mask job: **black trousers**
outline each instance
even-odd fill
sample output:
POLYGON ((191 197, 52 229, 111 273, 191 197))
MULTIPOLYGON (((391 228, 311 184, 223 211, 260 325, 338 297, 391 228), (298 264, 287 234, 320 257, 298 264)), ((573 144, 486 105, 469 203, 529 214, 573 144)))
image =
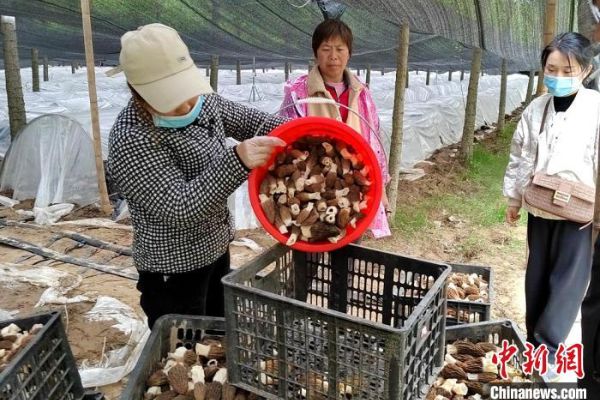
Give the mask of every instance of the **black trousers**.
POLYGON ((528 215, 527 237, 529 248, 529 255, 525 279, 527 340, 536 346, 545 344, 550 352, 550 361, 554 363, 554 356, 558 347, 567 337, 575 320, 585 294, 590 276, 591 264, 591 225, 582 229, 582 224, 561 220, 551 220, 528 215))
POLYGON ((600 240, 596 240, 594 250, 591 277, 588 289, 581 308, 582 318, 581 317, 582 341, 584 353, 584 378, 578 382, 580 387, 586 388, 589 393, 596 393, 600 392, 600 240))
POLYGON ((191 315, 224 316, 224 291, 221 280, 230 270, 230 255, 228 250, 224 255, 211 264, 190 272, 178 274, 167 275, 156 273, 140 271, 137 288, 141 293, 140 304, 148 318, 148 324, 151 329, 158 318, 166 314, 184 314, 191 315))

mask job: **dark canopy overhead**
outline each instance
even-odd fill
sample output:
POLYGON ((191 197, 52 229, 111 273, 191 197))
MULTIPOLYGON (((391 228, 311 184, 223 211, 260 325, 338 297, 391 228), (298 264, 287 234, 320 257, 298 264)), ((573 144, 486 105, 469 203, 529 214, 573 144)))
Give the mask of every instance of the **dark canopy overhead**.
MULTIPOLYGON (((468 69, 470 62, 471 46, 479 46, 485 50, 484 68, 496 69, 502 57, 508 58, 510 70, 536 69, 542 40, 545 0, 347 0, 334 2, 327 0, 312 1, 298 0, 92 0, 92 15, 96 60, 116 63, 120 47, 119 38, 126 31, 148 23, 159 22, 172 26, 180 32, 198 63, 207 64, 211 55, 220 55, 220 65, 231 65, 239 60, 248 65, 255 56, 259 65, 280 65, 285 61, 305 65, 313 54, 310 45, 312 31, 327 12, 338 15, 343 11, 342 19, 353 29, 355 40, 352 64, 360 67, 370 63, 373 67, 394 66, 399 25, 406 19, 411 26, 411 47, 409 53, 411 68, 447 70, 468 69)), ((56 60, 83 59, 84 52, 79 0, 0 0, 0 14, 16 16, 20 56, 28 59, 30 47, 38 47, 40 54, 56 60)), ((558 1, 556 32, 567 31, 575 22, 576 0, 558 1)))

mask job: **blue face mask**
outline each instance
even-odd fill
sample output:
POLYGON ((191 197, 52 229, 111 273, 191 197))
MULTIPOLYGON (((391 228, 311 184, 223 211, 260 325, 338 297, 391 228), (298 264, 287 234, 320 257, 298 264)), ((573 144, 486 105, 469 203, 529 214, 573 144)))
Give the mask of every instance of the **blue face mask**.
POLYGON ((559 77, 548 75, 544 75, 544 83, 550 93, 554 96, 559 97, 563 97, 568 96, 578 91, 581 87, 582 83, 580 79, 576 77, 559 77))
POLYGON ((182 116, 169 116, 153 115, 153 121, 155 126, 165 128, 183 128, 193 123, 199 116, 201 112, 204 100, 204 96, 199 96, 195 105, 188 113, 182 116))

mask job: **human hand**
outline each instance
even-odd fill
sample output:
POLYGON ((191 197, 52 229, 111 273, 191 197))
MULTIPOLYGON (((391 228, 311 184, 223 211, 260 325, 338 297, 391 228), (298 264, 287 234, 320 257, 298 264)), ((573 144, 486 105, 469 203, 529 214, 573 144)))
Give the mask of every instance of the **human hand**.
POLYGON ((276 147, 281 147, 287 144, 279 138, 268 136, 257 136, 243 141, 236 146, 235 150, 243 163, 247 168, 251 169, 259 167, 263 165, 268 161, 276 147))
POLYGON ((512 225, 516 225, 517 222, 520 218, 520 213, 519 215, 520 207, 516 206, 508 206, 506 210, 506 222, 512 225))

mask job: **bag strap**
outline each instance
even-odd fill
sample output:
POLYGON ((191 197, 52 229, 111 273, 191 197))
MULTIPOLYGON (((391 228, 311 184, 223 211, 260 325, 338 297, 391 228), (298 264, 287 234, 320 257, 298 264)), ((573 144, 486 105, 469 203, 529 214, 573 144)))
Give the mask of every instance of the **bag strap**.
POLYGON ((543 130, 545 123, 550 103, 553 99, 553 97, 552 96, 546 104, 544 110, 540 127, 538 134, 539 137, 543 131, 543 130))
MULTIPOLYGON (((538 138, 542 134, 544 127, 547 115, 548 110, 550 103, 553 99, 553 97, 550 97, 550 98, 546 104, 544 110, 539 130, 538 134, 538 138)), ((536 151, 534 164, 534 168, 536 167, 538 159, 538 151, 536 147, 536 151)), ((539 138, 538 142, 537 146, 539 146, 539 138)))

